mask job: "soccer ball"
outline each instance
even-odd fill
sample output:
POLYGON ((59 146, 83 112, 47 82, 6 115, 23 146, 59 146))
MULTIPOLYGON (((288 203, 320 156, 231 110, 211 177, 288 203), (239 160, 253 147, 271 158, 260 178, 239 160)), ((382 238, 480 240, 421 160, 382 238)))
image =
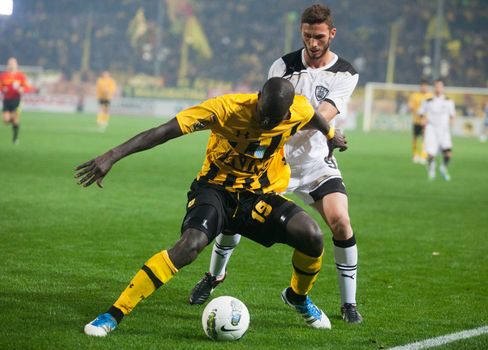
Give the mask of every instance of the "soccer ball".
POLYGON ((228 340, 238 340, 245 334, 248 328, 250 320, 250 316, 247 307, 239 300, 230 296, 222 296, 211 300, 205 308, 202 315, 202 324, 205 334, 210 338, 217 341, 228 340))

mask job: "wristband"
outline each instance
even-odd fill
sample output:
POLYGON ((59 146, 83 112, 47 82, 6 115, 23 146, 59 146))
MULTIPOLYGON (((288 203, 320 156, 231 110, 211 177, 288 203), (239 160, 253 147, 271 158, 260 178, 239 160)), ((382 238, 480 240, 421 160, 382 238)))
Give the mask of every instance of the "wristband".
POLYGON ((334 138, 335 133, 335 129, 332 125, 329 130, 329 131, 326 136, 327 140, 330 140, 334 138))

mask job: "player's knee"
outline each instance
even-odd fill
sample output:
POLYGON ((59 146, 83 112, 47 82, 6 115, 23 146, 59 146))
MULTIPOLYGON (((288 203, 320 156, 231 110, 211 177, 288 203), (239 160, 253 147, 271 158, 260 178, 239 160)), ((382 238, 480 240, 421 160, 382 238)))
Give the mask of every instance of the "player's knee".
POLYGON ((306 240, 306 251, 304 251, 305 254, 315 257, 321 256, 323 249, 323 235, 321 230, 319 226, 315 221, 310 219, 304 223, 304 226, 306 234, 304 236, 304 240, 306 240))
POLYGON ((295 215, 288 221, 286 229, 286 243, 305 254, 310 256, 317 257, 321 255, 323 250, 323 235, 319 226, 309 215, 304 212, 300 212, 295 215))
POLYGON ((346 240, 352 236, 352 232, 349 215, 347 213, 339 212, 334 214, 328 218, 328 223, 333 235, 335 239, 340 240, 346 240))

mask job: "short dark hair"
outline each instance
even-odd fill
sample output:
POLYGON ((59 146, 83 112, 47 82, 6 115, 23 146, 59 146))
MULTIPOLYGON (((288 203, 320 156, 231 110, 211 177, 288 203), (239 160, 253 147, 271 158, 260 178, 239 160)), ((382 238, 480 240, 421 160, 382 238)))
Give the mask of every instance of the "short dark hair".
POLYGON ((444 83, 444 80, 441 78, 436 78, 434 81, 434 83, 440 82, 444 83))
POLYGON ((308 24, 315 24, 326 23, 330 29, 334 28, 332 13, 329 7, 319 4, 314 4, 303 11, 301 18, 301 24, 307 23, 308 24))
POLYGON ((295 94, 295 91, 292 83, 285 79, 280 77, 272 77, 263 85, 261 96, 262 100, 262 104, 264 111, 267 115, 282 116, 286 114, 293 102, 295 94))
POLYGON ((425 78, 421 79, 419 84, 422 85, 428 85, 429 83, 430 82, 426 79, 425 78))

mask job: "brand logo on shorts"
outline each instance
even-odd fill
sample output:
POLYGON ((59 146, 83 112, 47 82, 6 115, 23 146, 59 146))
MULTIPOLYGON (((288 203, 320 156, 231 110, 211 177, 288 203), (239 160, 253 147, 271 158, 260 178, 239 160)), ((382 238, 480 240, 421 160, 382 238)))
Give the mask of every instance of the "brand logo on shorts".
POLYGON ((329 92, 329 88, 328 90, 326 87, 319 85, 315 87, 315 96, 318 101, 323 101, 327 96, 329 92))

